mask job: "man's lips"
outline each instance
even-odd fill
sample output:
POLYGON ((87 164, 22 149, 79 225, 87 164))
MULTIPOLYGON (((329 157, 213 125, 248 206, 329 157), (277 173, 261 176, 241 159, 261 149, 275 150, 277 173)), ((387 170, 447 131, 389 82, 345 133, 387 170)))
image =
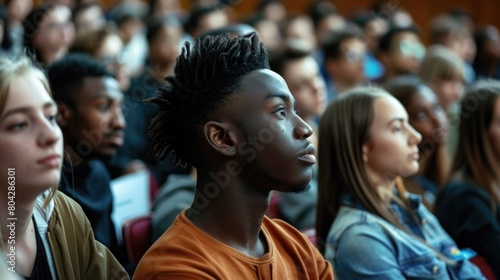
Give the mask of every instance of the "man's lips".
POLYGON ((123 133, 111 133, 113 134, 106 135, 105 139, 107 143, 111 144, 115 146, 122 146, 124 142, 124 138, 123 133))
POLYGON ((311 145, 309 145, 304 152, 300 154, 299 159, 300 160, 307 163, 314 164, 316 163, 315 150, 313 146, 311 145))

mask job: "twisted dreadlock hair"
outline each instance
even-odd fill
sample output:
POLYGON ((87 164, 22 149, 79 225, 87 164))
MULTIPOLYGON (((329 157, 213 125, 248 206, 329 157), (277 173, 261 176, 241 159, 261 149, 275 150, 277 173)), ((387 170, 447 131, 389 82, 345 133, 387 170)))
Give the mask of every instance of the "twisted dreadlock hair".
POLYGON ((156 104, 159 108, 159 114, 152 120, 149 130, 152 141, 152 146, 149 155, 161 160, 171 155, 175 164, 184 165, 188 163, 193 164, 193 147, 199 146, 201 126, 206 123, 208 114, 220 107, 231 95, 239 90, 240 80, 250 72, 260 69, 269 69, 269 65, 267 52, 256 33, 254 32, 231 39, 228 34, 222 34, 215 36, 206 36, 197 39, 193 47, 187 42, 177 60, 173 75, 165 78, 170 84, 158 90, 159 96, 145 101, 156 104))

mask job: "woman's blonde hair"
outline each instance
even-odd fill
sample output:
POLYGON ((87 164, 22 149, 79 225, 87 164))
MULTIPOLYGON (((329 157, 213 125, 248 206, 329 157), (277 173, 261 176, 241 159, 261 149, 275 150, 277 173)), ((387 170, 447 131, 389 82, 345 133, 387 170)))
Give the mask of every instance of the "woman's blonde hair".
MULTIPOLYGON (((30 72, 35 74, 49 94, 52 95, 49 83, 43 71, 34 64, 31 59, 24 55, 15 59, 8 56, 6 54, 0 53, 0 115, 2 115, 5 109, 10 87, 17 78, 30 72)), ((44 202, 43 207, 46 207, 57 191, 57 185, 51 186, 51 192, 44 202)))
POLYGON ((443 46, 438 45, 428 48, 426 55, 421 64, 418 76, 426 83, 430 85, 442 80, 452 80, 457 79, 464 80, 464 64, 462 59, 450 49, 443 46))

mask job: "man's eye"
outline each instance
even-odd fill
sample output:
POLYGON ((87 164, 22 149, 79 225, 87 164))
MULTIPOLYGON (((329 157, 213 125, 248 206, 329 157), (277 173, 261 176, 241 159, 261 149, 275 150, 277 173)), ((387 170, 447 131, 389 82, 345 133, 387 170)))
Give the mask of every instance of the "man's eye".
POLYGON ((110 107, 108 103, 104 103, 99 105, 98 106, 97 108, 101 111, 104 112, 109 111, 110 107))
POLYGON ((286 108, 282 108, 278 109, 275 113, 276 114, 281 118, 285 118, 287 116, 286 113, 286 108))

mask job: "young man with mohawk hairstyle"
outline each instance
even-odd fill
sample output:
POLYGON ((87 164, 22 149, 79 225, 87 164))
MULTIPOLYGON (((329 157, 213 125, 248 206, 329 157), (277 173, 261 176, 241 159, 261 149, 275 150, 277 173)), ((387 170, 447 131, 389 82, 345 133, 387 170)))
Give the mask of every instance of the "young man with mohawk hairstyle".
POLYGON ((192 205, 180 214, 169 229, 158 239, 141 260, 133 279, 333 279, 332 267, 303 234, 284 222, 270 219, 264 215, 269 204, 271 191, 301 192, 307 189, 312 175, 312 166, 315 162, 314 149, 308 138, 313 130, 297 115, 294 107, 295 101, 283 79, 269 68, 267 52, 254 32, 231 39, 228 35, 206 36, 197 39, 194 46, 186 45, 177 61, 174 75, 166 78, 171 85, 161 89, 158 97, 149 100, 159 106, 159 114, 152 122, 150 131, 152 136, 153 153, 160 160, 171 154, 177 163, 188 163, 196 167, 198 173, 196 194, 192 205))

